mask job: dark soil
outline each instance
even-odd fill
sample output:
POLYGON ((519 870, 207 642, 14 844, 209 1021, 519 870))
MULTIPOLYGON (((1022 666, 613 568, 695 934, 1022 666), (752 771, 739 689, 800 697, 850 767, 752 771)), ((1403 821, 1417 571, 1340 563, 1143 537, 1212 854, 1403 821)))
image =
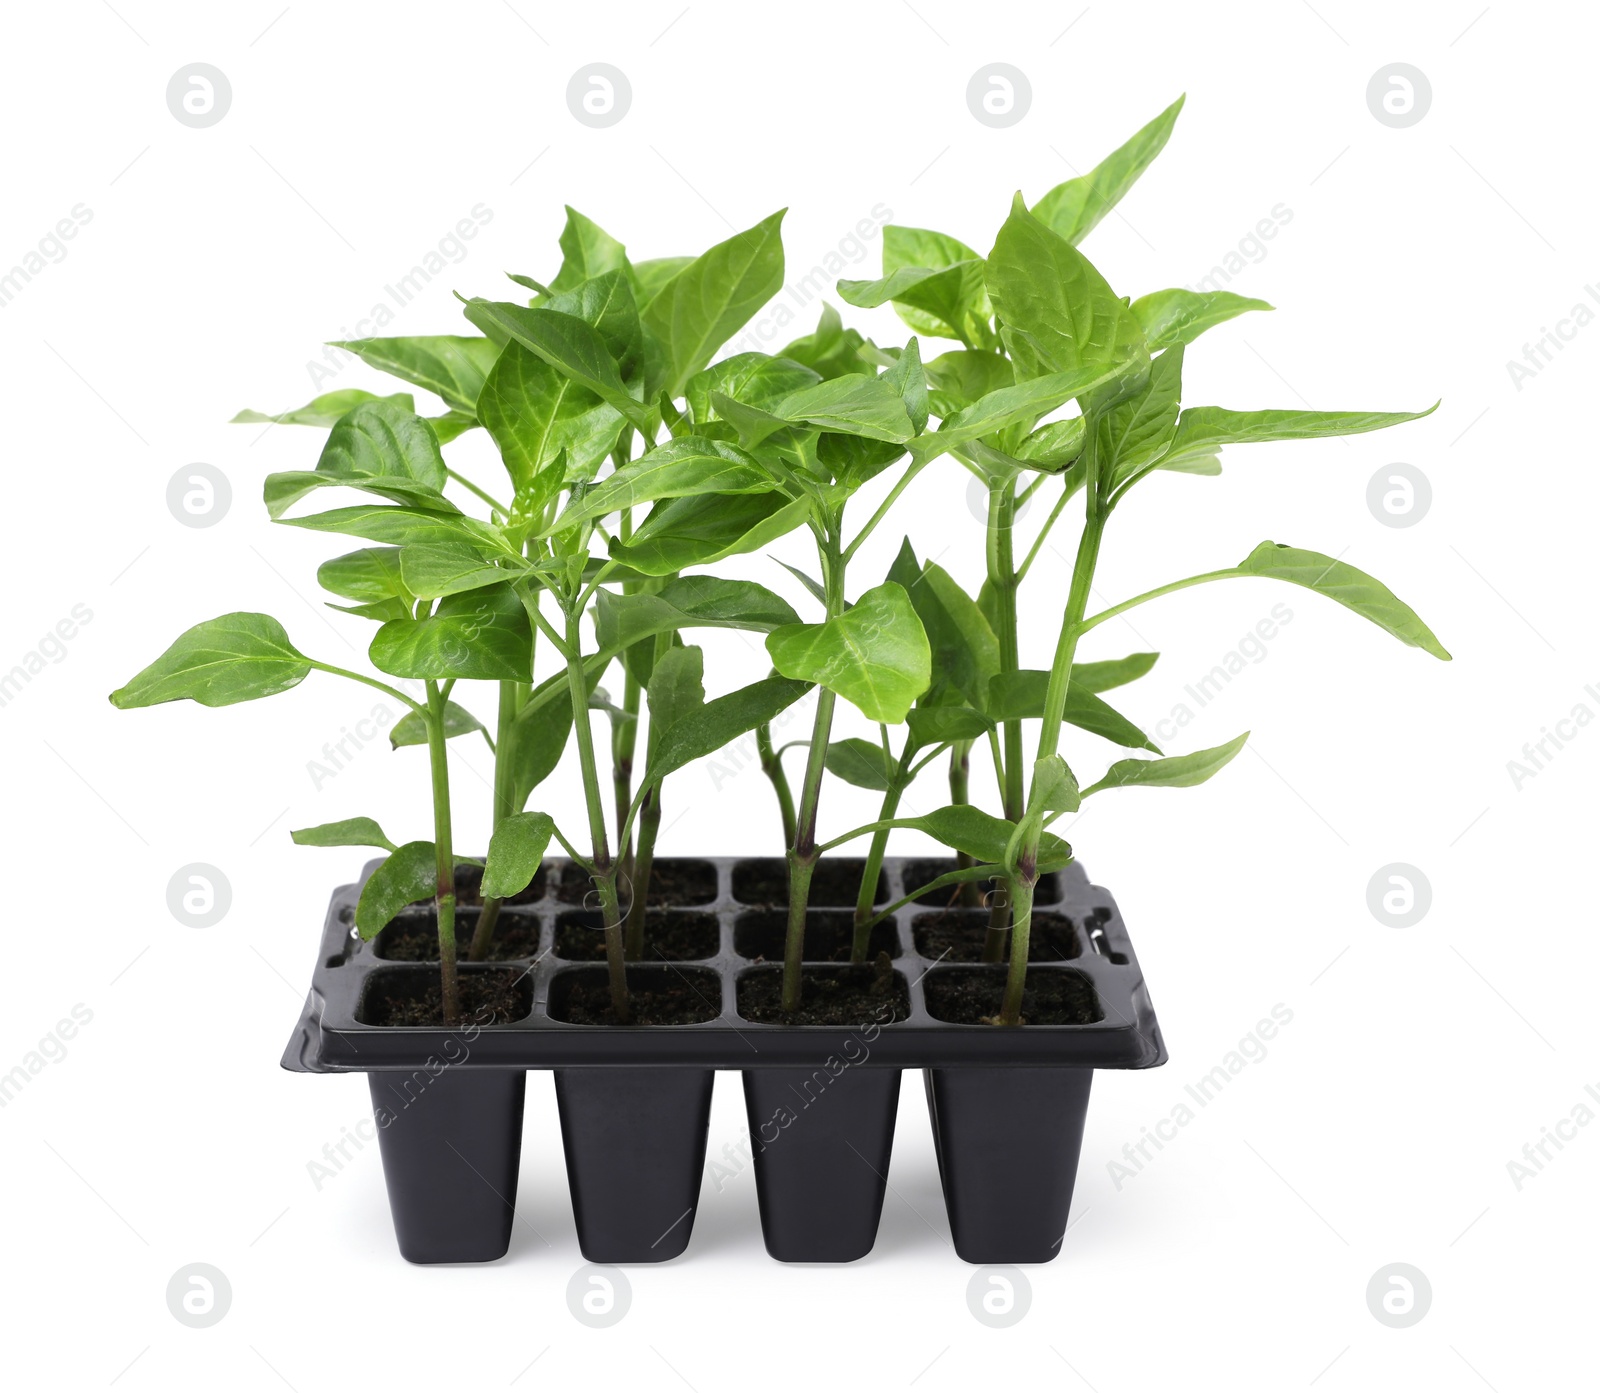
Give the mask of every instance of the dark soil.
MULTIPOLYGON (((924 997, 930 1015, 943 1022, 981 1025, 999 1013, 1003 1000, 1005 968, 996 967, 933 969, 924 980, 924 997)), ((1028 970, 1024 988, 1022 1014, 1024 1024, 1047 1025, 1075 1025, 1092 1024, 1104 1019, 1092 982, 1080 972, 1070 969, 1036 968, 1028 970)))
MULTIPOLYGON (((913 920, 912 929, 916 951, 925 957, 953 963, 981 963, 989 919, 989 910, 951 909, 942 912, 920 914, 913 920)), ((1031 921, 1028 958, 1030 963, 1059 962, 1079 956, 1081 947, 1072 923, 1062 915, 1035 912, 1031 921)), ((1009 952, 1009 930, 1006 936, 1009 952)))
MULTIPOLYGON (((381 959, 408 962, 436 962, 439 957, 436 916, 431 910, 425 913, 408 913, 391 922, 374 941, 374 954, 381 959)), ((533 957, 538 953, 540 926, 537 918, 506 909, 499 914, 491 944, 490 961, 506 961, 533 957)), ((456 921, 457 961, 466 961, 479 915, 478 909, 458 911, 456 921)))
MULTIPOLYGON (((802 956, 805 961, 846 963, 850 962, 854 928, 853 911, 808 909, 802 956)), ((759 961, 783 962, 787 926, 787 910, 765 910, 742 915, 736 920, 734 934, 735 951, 742 956, 759 961)), ((892 957, 898 953, 898 936, 892 923, 886 920, 874 926, 869 939, 869 959, 884 954, 892 957)))
MULTIPOLYGON (((705 969, 668 969, 647 967, 629 968, 627 978, 634 1025, 663 1026, 698 1024, 715 1020, 721 1013, 721 983, 716 973, 705 969)), ((552 981, 548 1012, 553 1020, 582 1025, 618 1025, 611 1008, 608 975, 604 968, 580 968, 560 973, 552 981)))
MULTIPOLYGON (((377 971, 369 981, 356 1015, 361 1023, 374 1026, 443 1026, 441 986, 438 972, 407 969, 377 971)), ((464 1019, 456 1025, 505 1025, 531 1015, 533 998, 531 977, 519 971, 462 971, 458 977, 460 1004, 464 1019)))
MULTIPOLYGON (((645 918, 644 961, 688 961, 706 959, 716 955, 720 947, 720 928, 718 918, 711 913, 673 909, 647 911, 645 918)), ((602 914, 593 910, 574 910, 563 913, 558 920, 555 935, 555 953, 559 957, 575 961, 602 961, 605 955, 602 914)))
MULTIPOLYGON (((733 895, 736 900, 753 907, 782 908, 789 904, 788 863, 782 858, 753 858, 736 863, 733 872, 733 895)), ((807 899, 808 907, 855 907, 865 866, 864 858, 822 857, 814 869, 807 899)), ((886 903, 888 895, 886 878, 880 873, 874 897, 874 904, 886 903)))
MULTIPOLYGON (((908 861, 903 868, 904 886, 908 892, 956 869, 956 863, 953 857, 908 861)), ((1059 902, 1065 892, 1061 874, 1052 872, 1039 877, 1035 890, 1035 905, 1051 905, 1059 902)), ((957 883, 918 897, 914 904, 947 907, 960 907, 962 893, 967 887, 957 883)), ((986 880, 975 883, 986 907, 991 903, 990 897, 994 892, 994 882, 986 880)))
POLYGON ((910 1014, 909 994, 903 977, 894 971, 887 955, 880 955, 871 966, 810 969, 802 975, 802 1006, 792 1014, 781 1010, 782 972, 779 968, 763 968, 745 973, 737 982, 738 1013, 747 1020, 763 1024, 848 1026, 863 1027, 908 1019, 910 1014))
POLYGON ((717 897, 717 870, 712 862, 682 858, 664 858, 653 861, 647 895, 650 909, 711 904, 717 897))

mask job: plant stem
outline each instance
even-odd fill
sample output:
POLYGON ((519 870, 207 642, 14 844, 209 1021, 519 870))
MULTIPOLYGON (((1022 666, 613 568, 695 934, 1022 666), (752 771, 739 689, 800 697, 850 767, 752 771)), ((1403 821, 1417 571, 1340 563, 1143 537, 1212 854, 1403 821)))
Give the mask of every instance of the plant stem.
POLYGON ((449 783, 444 715, 446 699, 437 683, 430 681, 426 684, 428 699, 427 724, 435 831, 436 867, 436 915, 440 956, 442 1013, 446 1027, 454 1027, 460 1021, 460 1011, 454 926, 456 905, 449 783))
MULTIPOLYGON (((833 690, 819 685, 811 740, 796 821, 796 833, 789 850, 789 900, 781 1010, 791 1013, 800 1009, 802 987, 801 968, 810 882, 818 854, 816 846, 817 813, 836 698, 833 690)), ((839 526, 834 525, 818 536, 823 572, 826 618, 833 619, 843 612, 845 563, 838 550, 839 526)))
MULTIPOLYGON (((1015 481, 1007 478, 990 489, 986 549, 988 580, 994 604, 1001 674, 1012 674, 1019 670, 1017 599, 1019 581, 1014 565, 1015 481)), ((1006 721, 1003 726, 1004 753, 1001 780, 1003 816, 1013 824, 1021 818, 1024 809, 1022 724, 1020 718, 1006 721)), ((990 920, 984 943, 983 962, 1002 962, 1011 918, 1012 889, 1004 880, 994 883, 990 907, 990 920)))
MULTIPOLYGON (((1107 517, 1099 493, 1094 460, 1089 461, 1086 482, 1086 516, 1075 561, 1070 589, 1047 689, 1037 752, 1037 762, 1056 756, 1073 664, 1107 517)), ((1037 859, 1042 827, 1042 812, 1029 808, 1022 825, 1017 874, 1017 908, 1012 929, 1010 964, 1000 1024, 1019 1024, 1026 969, 1033 885, 1037 877, 1037 859), (1025 903, 1022 882, 1026 880, 1025 903)))
MULTIPOLYGON (((515 813, 514 725, 529 684, 502 680, 499 690, 491 833, 508 817, 515 813)), ((470 947, 469 961, 482 961, 488 957, 502 903, 502 899, 491 897, 484 901, 470 947)))
MULTIPOLYGON (((948 779, 952 805, 964 805, 970 803, 969 782, 971 741, 958 741, 951 747, 948 779)), ((962 882, 958 890, 959 903, 964 908, 981 908, 981 899, 976 882, 962 882)), ((957 851, 956 857, 958 869, 968 869, 977 863, 969 854, 957 851)))
POLYGON ((626 879, 632 874, 631 834, 625 832, 627 815, 632 803, 633 763, 636 749, 642 686, 624 666, 624 683, 622 708, 631 718, 614 723, 612 735, 613 789, 619 845, 617 858, 619 877, 626 879))
POLYGON ((757 729, 756 734, 758 754, 763 772, 772 785, 779 805, 784 847, 793 845, 796 833, 796 817, 792 793, 780 754, 774 750, 770 724, 762 724, 757 729))
POLYGON ((601 902, 612 1009, 619 1024, 631 1024, 631 1010, 627 993, 623 935, 616 884, 616 869, 611 860, 588 705, 588 690, 581 653, 581 607, 575 604, 566 610, 565 644, 569 690, 591 837, 593 870, 592 877, 601 902))
POLYGON ((632 897, 629 904, 626 921, 625 952, 630 961, 641 960, 644 954, 644 935, 649 883, 652 872, 655 847, 661 819, 661 782, 648 789, 638 815, 637 846, 633 860, 632 897))
MULTIPOLYGON (((877 885, 887 846, 890 829, 883 828, 874 833, 865 862, 854 918, 851 964, 866 963, 871 931, 871 922, 877 885)), ((908 767, 912 751, 909 740, 885 792, 877 819, 884 822, 895 818, 902 795, 908 782, 908 767)))
POLYGON ((1156 588, 1119 603, 1086 619, 1081 619, 1078 625, 1080 635, 1104 622, 1146 602, 1186 588, 1227 578, 1246 576, 1251 573, 1235 568, 1228 568, 1181 579, 1156 588))

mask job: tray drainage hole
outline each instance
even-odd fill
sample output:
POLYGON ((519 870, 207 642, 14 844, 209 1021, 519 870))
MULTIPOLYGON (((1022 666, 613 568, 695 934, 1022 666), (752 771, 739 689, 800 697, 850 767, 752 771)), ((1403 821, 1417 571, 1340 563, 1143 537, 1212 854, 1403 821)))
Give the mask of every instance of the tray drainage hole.
POLYGON ((1105 925, 1111 920, 1111 912, 1103 907, 1096 907, 1090 914, 1085 923, 1085 929, 1092 951, 1098 956, 1104 957, 1113 964, 1124 965, 1128 962, 1126 955, 1111 948, 1105 932, 1105 925))

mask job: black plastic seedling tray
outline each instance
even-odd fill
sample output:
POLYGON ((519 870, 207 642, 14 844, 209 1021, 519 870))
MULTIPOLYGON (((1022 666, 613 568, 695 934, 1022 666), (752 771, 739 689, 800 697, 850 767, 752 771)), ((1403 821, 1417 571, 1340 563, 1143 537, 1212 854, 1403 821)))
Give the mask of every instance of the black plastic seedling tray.
MULTIPOLYGON (((551 1015, 552 990, 565 973, 599 971, 597 963, 561 958, 556 951, 557 924, 593 921, 580 895, 566 888, 575 871, 564 859, 545 863, 542 898, 502 909, 500 931, 520 921, 537 926, 537 952, 462 971, 496 970, 513 963, 525 975, 527 1012, 520 1020, 482 1027, 464 1067, 560 1068, 613 1064, 649 1067, 782 1068, 816 1062, 819 1046, 850 1027, 761 1024, 739 1016, 736 983, 746 973, 779 969, 748 950, 749 929, 782 920, 782 903, 740 900, 734 888, 743 879, 766 885, 782 875, 782 861, 711 859, 665 864, 703 868, 715 894, 673 907, 716 919, 716 953, 670 965, 643 963, 635 970, 689 975, 721 1009, 714 1020, 692 1025, 618 1027, 567 1023, 551 1015)), ((1004 970, 943 961, 916 951, 917 939, 942 918, 983 914, 946 907, 953 892, 937 891, 937 905, 913 903, 895 912, 891 932, 878 934, 907 990, 909 1018, 880 1028, 865 1066, 905 1068, 971 1064, 1145 1069, 1165 1062, 1166 1054, 1144 979, 1121 916, 1109 892, 1091 884, 1079 864, 1040 880, 1035 917, 1067 920, 1061 958, 1030 965, 1030 973, 1068 973, 1091 987, 1100 1019, 1089 1025, 1034 1025, 1012 1030, 939 1020, 928 1006, 945 974, 1004 970)), ((364 1025, 361 1003, 389 979, 437 973, 436 965, 385 959, 385 934, 364 943, 353 932, 353 913, 360 885, 339 886, 332 897, 307 1007, 282 1060, 285 1069, 311 1073, 418 1068, 460 1033, 437 1028, 364 1025)), ((886 860, 882 903, 891 902, 950 866, 945 861, 886 860)), ((852 907, 813 899, 812 918, 846 924, 852 907)), ((837 879, 848 884, 859 877, 860 862, 840 858, 837 879)), ((432 922, 428 910, 418 907, 414 923, 432 922)))
MULTIPOLYGON (((580 872, 566 860, 548 861, 521 903, 504 905, 496 937, 512 935, 524 955, 460 969, 513 974, 517 1018, 457 1029, 368 1024, 375 1000, 437 973, 437 964, 389 957, 397 937, 431 925, 430 909, 416 905, 368 943, 352 929, 359 883, 334 891, 306 1006, 281 1063, 293 1072, 369 1074, 400 1251, 415 1262, 492 1260, 507 1251, 515 1197, 526 1070, 553 1069, 580 1245, 590 1261, 662 1261, 687 1247, 703 1166, 713 1070, 743 1072, 764 1236, 771 1255, 787 1260, 851 1260, 871 1249, 883 1200, 901 1069, 923 1068, 955 1250, 973 1262, 1049 1261, 1064 1233, 1093 1069, 1155 1067, 1167 1057, 1141 970, 1114 900, 1076 865, 1040 880, 1035 908, 1035 958, 1028 976, 1077 1004, 1079 1022, 1005 1028, 940 1019, 957 974, 1003 975, 1004 968, 950 962, 947 929, 983 922, 986 912, 952 906, 953 891, 902 907, 876 931, 873 950, 888 953, 904 1018, 825 1025, 762 1024, 739 1013, 739 980, 781 970, 762 954, 781 954, 783 861, 717 858, 657 862, 679 888, 672 912, 694 917, 705 957, 630 965, 630 980, 660 973, 691 985, 712 1018, 697 1024, 632 1026, 578 1024, 558 1018, 573 974, 601 972, 598 962, 561 956, 601 938, 580 872)), ((847 934, 860 861, 829 858, 819 869, 808 921, 822 937, 847 934)), ((877 902, 890 903, 951 867, 950 861, 888 859, 877 902)), ((820 959, 807 972, 838 968, 820 959)))

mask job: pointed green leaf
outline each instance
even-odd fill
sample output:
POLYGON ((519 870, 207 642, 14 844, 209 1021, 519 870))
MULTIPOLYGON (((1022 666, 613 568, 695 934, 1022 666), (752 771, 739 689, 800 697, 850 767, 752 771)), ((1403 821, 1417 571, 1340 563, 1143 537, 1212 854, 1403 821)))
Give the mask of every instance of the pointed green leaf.
POLYGON ((907 718, 910 742, 916 747, 926 747, 981 738, 994 728, 994 722, 981 712, 965 706, 919 705, 909 713, 907 718))
POLYGON ((414 412, 414 400, 409 392, 382 396, 360 389, 342 389, 320 395, 302 407, 281 413, 264 413, 249 409, 242 410, 231 419, 231 423, 269 423, 330 427, 353 408, 364 403, 382 401, 391 402, 407 413, 414 412))
POLYGON ((771 676, 701 706, 665 730, 652 752, 646 781, 653 784, 687 763, 711 753, 759 726, 769 723, 810 689, 809 683, 771 676))
POLYGON ((1074 663, 1071 674, 1071 685, 1092 693, 1099 693, 1128 684, 1147 674, 1160 656, 1156 653, 1135 653, 1121 659, 1095 662, 1074 663))
POLYGON ((852 374, 869 373, 873 370, 859 354, 865 342, 859 332, 843 325, 837 310, 824 302, 817 328, 809 335, 796 339, 780 350, 779 356, 798 362, 812 369, 825 379, 852 374))
POLYGON ((589 479, 614 446, 623 424, 623 416, 596 393, 572 380, 518 342, 509 343, 487 378, 477 404, 479 417, 495 442, 526 513, 535 513, 560 491, 567 475, 589 479))
POLYGON ((372 366, 435 393, 450 406, 472 414, 484 379, 499 353, 499 347, 485 337, 437 335, 416 337, 376 338, 351 341, 337 341, 332 344, 356 354, 372 366))
POLYGON ((644 305, 643 323, 663 347, 666 363, 665 388, 672 397, 681 396, 687 381, 707 365, 717 350, 745 325, 783 285, 784 261, 780 230, 783 211, 713 247, 681 269, 644 305))
POLYGON ((694 645, 672 647, 657 657, 647 685, 647 698, 649 717, 649 751, 658 747, 667 730, 705 705, 703 649, 694 645))
POLYGON ((713 364, 694 375, 687 383, 684 394, 695 424, 700 427, 717 418, 710 394, 717 393, 751 407, 767 408, 790 394, 822 380, 814 370, 792 360, 756 352, 733 355, 713 364))
POLYGON ((437 886, 436 847, 432 841, 414 841, 399 847, 377 868, 362 888, 355 914, 356 927, 362 939, 371 940, 399 913, 412 903, 434 897, 437 886))
POLYGON ((853 607, 821 624, 792 624, 770 633, 765 644, 776 669, 785 676, 821 684, 850 701, 871 720, 893 725, 904 721, 912 703, 928 688, 931 676, 931 655, 927 637, 906 590, 888 581, 862 595, 853 607))
POLYGON ((365 548, 323 562, 317 571, 318 582, 328 591, 346 598, 364 602, 380 602, 393 598, 409 601, 413 597, 406 587, 401 573, 399 548, 365 548))
MULTIPOLYGON (((1158 750, 1144 732, 1076 680, 1076 671, 1069 685, 1063 716, 1068 723, 1127 748, 1158 750)), ((1025 669, 1020 671, 1000 673, 990 681, 987 715, 998 722, 1042 718, 1050 674, 1045 670, 1025 669)))
POLYGON ((1377 579, 1351 565, 1322 554, 1268 541, 1259 545, 1241 564, 1238 573, 1281 580, 1316 591, 1356 612, 1407 644, 1418 647, 1447 662, 1451 656, 1419 616, 1377 579))
POLYGON ((509 579, 508 570, 488 564, 480 552, 461 543, 432 543, 407 546, 399 550, 399 564, 406 591, 417 598, 434 599, 505 582, 509 579))
POLYGON ((548 287, 551 292, 561 292, 575 289, 585 281, 609 272, 631 270, 623 244, 612 237, 591 220, 568 205, 565 210, 566 222, 559 239, 564 261, 548 287))
POLYGON ((840 280, 835 289, 847 303, 863 308, 874 308, 893 301, 897 309, 907 308, 918 313, 918 332, 959 340, 969 347, 979 347, 992 340, 988 332, 983 259, 974 257, 944 267, 904 266, 875 281, 840 280))
POLYGON ((1081 805, 1081 795, 1076 778, 1061 756, 1055 755, 1035 762, 1027 804, 1028 808, 1048 813, 1075 812, 1081 805))
POLYGON ((692 576, 670 581, 657 593, 615 596, 603 590, 596 596, 596 628, 601 652, 617 652, 656 634, 696 627, 721 627, 766 632, 796 623, 797 617, 792 607, 773 591, 753 582, 729 580, 706 576, 692 576))
POLYGON ((290 507, 313 492, 326 487, 347 487, 375 495, 406 506, 447 515, 460 513, 455 505, 431 487, 404 476, 345 475, 318 471, 288 471, 269 474, 263 482, 263 499, 270 518, 280 520, 290 507))
POLYGON ((791 500, 777 491, 744 495, 695 495, 658 502, 628 540, 613 538, 608 542, 611 558, 652 576, 669 575, 697 566, 709 565, 730 556, 758 550, 805 523, 812 506, 808 499, 791 500))
POLYGON ((320 531, 344 533, 392 545, 419 543, 455 543, 480 547, 492 554, 506 554, 506 545, 494 528, 464 516, 399 506, 357 505, 300 518, 279 519, 285 525, 320 531))
POLYGON ((1108 788, 1135 786, 1158 787, 1191 787, 1205 782, 1234 758, 1248 740, 1249 731, 1223 745, 1189 754, 1152 760, 1129 759, 1115 762, 1101 780, 1082 791, 1083 798, 1108 788))
MULTIPOLYGON (((956 804, 916 818, 893 820, 893 827, 922 831, 942 844, 986 863, 1003 864, 1015 824, 993 816, 969 804, 956 804)), ((1042 873, 1061 869, 1072 860, 1071 848, 1060 838, 1046 831, 1041 837, 1037 870, 1042 873)))
POLYGON ((448 477, 437 438, 427 422, 392 399, 382 399, 357 405, 334 424, 317 463, 317 472, 343 477, 361 476, 406 477, 436 492, 442 490, 448 477))
POLYGON ((854 786, 876 791, 886 791, 893 781, 894 766, 887 758, 881 745, 858 737, 853 737, 829 743, 824 758, 825 768, 837 777, 854 786))
POLYGON ((482 894, 487 898, 505 899, 523 892, 532 881, 554 832, 554 820, 543 812, 518 812, 501 820, 491 835, 482 881, 482 894))
POLYGON ((1178 425, 1184 348, 1180 345, 1156 356, 1144 385, 1097 415, 1097 444, 1098 466, 1113 489, 1154 467, 1168 452, 1178 425))
POLYGON ((645 432, 650 428, 651 412, 631 394, 623 382, 618 365, 599 332, 583 320, 567 313, 475 298, 466 302, 465 312, 469 320, 487 331, 492 328, 529 350, 576 383, 594 393, 645 432))
POLYGON ((1270 311, 1274 307, 1263 300, 1247 298, 1228 291, 1196 292, 1181 287, 1155 292, 1133 301, 1129 308, 1143 329, 1151 351, 1188 344, 1208 329, 1250 311, 1270 311))
MULTIPOLYGON (((391 749, 397 749, 406 746, 426 745, 429 741, 427 723, 421 712, 408 711, 389 731, 391 749)), ((453 701, 447 701, 444 710, 444 732, 447 739, 486 730, 483 724, 470 712, 453 701)))
POLYGON ((398 849, 375 820, 363 816, 292 831, 290 836, 296 845, 322 847, 371 846, 393 852, 398 849))
POLYGON ((113 705, 121 709, 149 706, 188 698, 208 707, 219 707, 278 694, 299 684, 311 670, 311 661, 293 647, 279 621, 261 613, 236 612, 200 623, 185 631, 161 656, 109 696, 113 705))
POLYGON ((1062 183, 1043 196, 1036 205, 1035 214, 1059 236, 1075 246, 1116 205, 1165 146, 1184 103, 1182 96, 1087 174, 1062 183))
POLYGON ((771 473, 743 449, 728 443, 695 436, 687 436, 666 442, 600 480, 569 505, 542 535, 568 531, 579 524, 660 499, 711 494, 747 494, 771 492, 774 481, 771 473))
POLYGON ((1421 412, 1359 412, 1288 410, 1234 411, 1216 407, 1193 407, 1183 410, 1169 454, 1173 458, 1197 454, 1210 455, 1223 445, 1344 436, 1379 430, 1428 416, 1437 408, 1438 402, 1421 412))
POLYGON ((369 659, 382 671, 402 678, 528 681, 532 670, 531 627, 525 608, 508 583, 444 597, 430 617, 390 621, 379 629, 369 648, 369 659))

